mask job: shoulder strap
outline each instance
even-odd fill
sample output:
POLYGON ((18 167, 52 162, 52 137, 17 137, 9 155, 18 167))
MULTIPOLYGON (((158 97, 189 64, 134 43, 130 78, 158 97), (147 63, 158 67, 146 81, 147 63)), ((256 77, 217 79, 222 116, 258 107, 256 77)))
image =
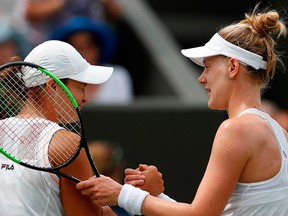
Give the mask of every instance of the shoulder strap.
POLYGON ((272 128, 278 142, 279 146, 282 150, 287 158, 288 154, 288 144, 286 138, 284 134, 283 129, 270 115, 257 109, 251 108, 252 109, 247 109, 240 113, 238 116, 249 113, 254 114, 264 119, 272 128))

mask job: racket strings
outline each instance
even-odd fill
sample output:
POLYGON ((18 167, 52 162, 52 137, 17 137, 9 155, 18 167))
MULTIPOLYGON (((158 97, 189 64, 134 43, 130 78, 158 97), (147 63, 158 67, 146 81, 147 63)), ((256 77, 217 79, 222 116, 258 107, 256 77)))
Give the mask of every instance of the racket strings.
POLYGON ((41 130, 47 125, 42 125, 35 123, 33 126, 30 121, 25 122, 21 120, 23 119, 10 118, 9 121, 1 121, 1 127, 6 125, 5 129, 1 131, 1 148, 5 150, 9 154, 15 158, 19 159, 31 164, 36 162, 36 153, 37 143, 41 137, 40 138, 41 130), (27 127, 28 124, 31 127, 27 127))
MULTIPOLYGON (((10 128, 7 124, 5 130, 2 130, 1 137, 1 146, 7 153, 16 158, 28 164, 40 167, 47 167, 49 164, 41 164, 43 160, 47 160, 48 156, 48 151, 45 151, 46 146, 39 147, 37 144, 47 140, 46 145, 50 144, 52 138, 54 134, 52 128, 45 131, 43 130, 51 124, 50 122, 46 122, 40 123, 36 121, 44 121, 41 119, 20 119, 14 118, 12 122, 10 122, 10 128), (22 128, 18 126, 22 124, 23 129, 19 131, 14 128, 22 128), (15 125, 16 123, 20 124, 17 126, 13 125, 13 121, 15 125)), ((78 149, 79 142, 76 142, 77 146, 71 144, 71 149, 66 146, 61 145, 61 143, 71 143, 76 141, 72 140, 67 137, 63 138, 53 145, 54 151, 51 158, 50 156, 50 164, 57 164, 55 166, 63 164, 75 155, 78 149)))
POLYGON ((50 149, 50 154, 49 160, 52 165, 57 166, 61 165, 67 161, 68 161, 77 153, 79 146, 78 146, 75 148, 67 148, 62 145, 57 145, 53 147, 53 150, 50 149))
POLYGON ((21 110, 22 106, 23 99, 25 96, 23 92, 16 86, 20 85, 16 82, 12 82, 12 80, 8 79, 6 80, 1 82, 1 109, 2 117, 3 119, 6 115, 11 116, 15 115, 15 113, 17 113, 21 110))
MULTIPOLYGON (((0 147, 7 153, 13 157, 18 159, 30 165, 46 168, 59 166, 68 161, 77 153, 80 146, 81 126, 76 110, 73 106, 67 95, 63 97, 66 94, 64 90, 52 93, 47 90, 46 86, 39 83, 39 78, 31 80, 29 83, 19 83, 19 76, 15 80, 15 75, 8 73, 5 79, 0 76, 1 82, 0 88, 1 90, 1 99, 4 98, 1 103, 1 123, 0 128, 3 129, 0 133, 0 147), (61 139, 56 138, 58 133, 64 129, 69 133, 74 133, 78 134, 77 138, 69 136, 61 136, 61 139), (44 102, 49 100, 49 106, 47 110, 43 108, 44 102), (39 116, 40 111, 42 115, 39 116)), ((23 71, 31 73, 40 73, 34 68, 25 66, 23 71)), ((23 73, 19 70, 18 74, 23 73)))
MULTIPOLYGON (((36 78, 25 84, 23 80, 19 89, 19 83, 14 80, 15 75, 8 74, 9 78, 5 83, 8 87, 3 95, 7 98, 6 103, 6 108, 9 112, 12 117, 18 114, 15 111, 15 106, 20 111, 28 95, 36 100, 36 103, 29 102, 30 112, 32 117, 33 111, 40 109, 40 104, 44 99, 42 95, 49 95, 47 89, 42 85, 27 88, 26 86, 30 86, 37 85, 38 82, 37 77, 36 78), (22 90, 25 89, 25 91, 22 90), (42 94, 39 93, 42 92, 42 94)), ((64 119, 63 116, 66 116, 65 122, 69 122, 72 120, 67 118, 67 116, 76 116, 75 109, 63 109, 57 113, 62 113, 61 118, 64 119)), ((71 103, 64 100, 55 100, 55 97, 50 96, 49 99, 50 100, 57 104, 58 107, 67 107, 71 106, 71 103)), ((36 74, 38 69, 29 67, 29 70, 34 70, 36 74)), ((42 109, 41 111, 45 114, 50 113, 42 109)), ((23 69, 28 72, 27 66, 23 69)), ((61 122, 60 120, 57 122, 61 122)), ((21 71, 18 72, 21 73, 21 71)), ((64 122, 64 120, 61 121, 64 122)))

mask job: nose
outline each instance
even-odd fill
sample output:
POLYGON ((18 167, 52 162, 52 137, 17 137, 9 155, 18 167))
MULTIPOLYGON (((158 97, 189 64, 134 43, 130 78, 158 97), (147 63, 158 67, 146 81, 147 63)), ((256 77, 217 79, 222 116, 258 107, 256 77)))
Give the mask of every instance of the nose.
POLYGON ((198 78, 198 81, 200 84, 204 84, 206 81, 206 79, 204 75, 204 70, 198 78))

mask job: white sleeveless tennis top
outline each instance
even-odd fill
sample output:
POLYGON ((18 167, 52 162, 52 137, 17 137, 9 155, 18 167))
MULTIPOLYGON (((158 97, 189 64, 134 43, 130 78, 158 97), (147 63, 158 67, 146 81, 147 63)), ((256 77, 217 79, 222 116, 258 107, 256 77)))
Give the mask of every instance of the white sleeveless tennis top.
POLYGON ((244 183, 238 182, 234 191, 222 215, 227 216, 288 216, 288 169, 287 165, 288 145, 286 140, 282 129, 277 122, 273 119, 266 113, 260 111, 256 109, 246 109, 238 116, 249 113, 257 115, 264 119, 272 128, 275 134, 278 143, 279 149, 281 153, 282 163, 280 170, 277 175, 276 175, 270 179, 264 181, 251 183, 244 183))
MULTIPOLYGON (((59 179, 56 175, 45 172, 36 171, 17 164, 13 162, 1 154, 0 155, 0 216, 60 216, 65 214, 61 202, 59 184, 59 179)), ((13 124, 20 124, 22 127, 15 127, 20 130, 12 132, 22 135, 25 140, 25 133, 27 133, 29 129, 21 119, 7 118, 7 119, 0 121, 0 146, 4 141, 12 144, 10 145, 19 145, 19 142, 12 140, 13 136, 6 133, 8 128, 9 127, 13 128, 13 124)), ((40 133, 47 133, 47 129, 50 133, 44 137, 46 138, 37 141, 37 148, 41 149, 45 146, 44 151, 37 152, 36 157, 42 157, 42 154, 47 155, 48 145, 56 131, 63 129, 55 123, 42 119, 39 124, 39 118, 36 126, 40 133)), ((49 163, 47 156, 41 163, 49 163)), ((37 135, 31 139, 37 139, 37 135)), ((33 122, 35 119, 31 119, 33 122)))

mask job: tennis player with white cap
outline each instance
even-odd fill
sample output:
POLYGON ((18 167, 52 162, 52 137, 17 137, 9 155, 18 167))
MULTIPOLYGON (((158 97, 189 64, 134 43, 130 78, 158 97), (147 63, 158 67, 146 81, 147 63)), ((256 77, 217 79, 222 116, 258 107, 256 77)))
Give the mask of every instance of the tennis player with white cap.
MULTIPOLYGON (((127 184, 121 185, 106 177, 94 178, 78 183, 77 188, 84 194, 89 196, 96 204, 107 205, 118 205, 135 214, 142 214, 148 216, 201 216, 213 216, 220 215, 231 216, 250 215, 281 216, 288 215, 288 180, 287 173, 288 161, 287 157, 288 153, 287 133, 277 122, 264 112, 261 102, 261 93, 275 73, 276 63, 281 62, 279 54, 275 50, 275 37, 286 36, 286 28, 277 11, 267 8, 260 9, 258 4, 250 14, 245 14, 245 19, 237 23, 231 24, 219 30, 205 46, 182 50, 183 54, 204 69, 198 80, 204 87, 208 95, 208 105, 210 109, 227 110, 228 118, 219 127, 213 143, 211 154, 205 173, 194 198, 191 204, 174 202, 167 196, 161 199, 152 196, 136 187, 127 184)), ((126 176, 126 178, 138 180, 131 170, 126 176)))
MULTIPOLYGON (((103 207, 95 204, 87 197, 82 195, 75 187, 75 183, 67 179, 54 174, 34 170, 15 164, 11 170, 0 168, 0 215, 26 215, 32 216, 49 215, 58 216, 67 215, 71 216, 76 215, 116 215, 109 207, 103 207)), ((87 84, 101 84, 108 80, 112 74, 113 68, 90 65, 70 44, 60 41, 47 41, 34 48, 23 61, 35 63, 45 68, 62 80, 73 95, 80 108, 87 103, 86 90, 87 84)), ((68 174, 74 176, 80 179, 85 179, 92 176, 91 168, 83 149, 75 160, 60 170, 68 174)), ((40 128, 41 132, 47 129, 49 132, 45 138, 38 141, 36 145, 43 146, 57 142, 54 138, 59 137, 59 133, 66 134, 60 137, 68 139, 74 133, 69 133, 57 124, 51 122, 53 129, 47 124, 46 128, 40 128)), ((29 73, 23 77, 24 82, 29 83, 29 88, 40 84, 39 81, 43 73, 29 73)), ((46 78, 41 84, 51 85, 51 79, 46 78)), ((42 97, 35 93, 35 98, 39 100, 50 100, 45 97, 42 97)), ((6 158, 0 157, 0 162, 2 165, 8 163, 6 158)), ((38 148, 42 150, 43 155, 48 155, 48 148, 38 148)), ((28 132, 27 125, 22 124, 23 130, 28 132)), ((27 113, 32 112, 31 108, 27 107, 27 113)), ((41 163, 47 163, 46 159, 41 159, 41 163)), ((29 136, 22 139, 27 139, 25 143, 29 142, 29 136)), ((5 136, 13 136, 12 134, 1 137, 2 142, 5 136)), ((24 122, 19 118, 19 124, 24 122)), ((18 91, 25 91, 23 88, 18 91)), ((28 115, 32 122, 31 115, 28 115)), ((35 133, 36 140, 38 135, 35 133)), ((16 60, 16 57, 12 59, 16 60)))

